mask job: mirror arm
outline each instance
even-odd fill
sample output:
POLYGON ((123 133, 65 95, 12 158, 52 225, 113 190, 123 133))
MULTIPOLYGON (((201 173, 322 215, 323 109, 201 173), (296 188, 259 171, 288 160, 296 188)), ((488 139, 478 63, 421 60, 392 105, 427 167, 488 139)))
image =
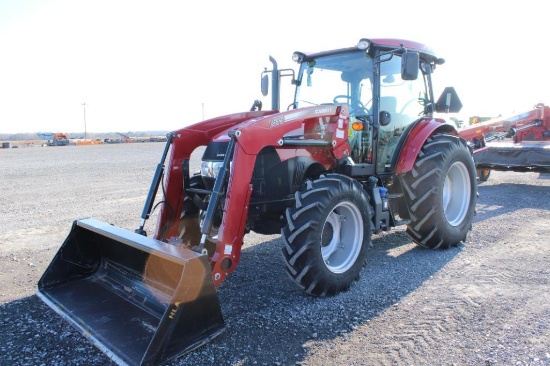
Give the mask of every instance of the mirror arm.
POLYGON ((251 107, 250 111, 257 111, 255 110, 261 111, 262 107, 262 103, 261 100, 255 100, 253 103, 252 107, 251 107))

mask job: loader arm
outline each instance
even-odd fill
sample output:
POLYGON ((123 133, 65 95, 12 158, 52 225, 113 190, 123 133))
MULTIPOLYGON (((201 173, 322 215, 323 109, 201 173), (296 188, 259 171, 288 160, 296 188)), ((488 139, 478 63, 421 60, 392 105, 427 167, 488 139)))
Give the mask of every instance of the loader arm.
MULTIPOLYGON (((226 192, 222 221, 218 234, 215 253, 211 256, 212 273, 215 286, 221 284, 228 274, 234 271, 239 261, 252 189, 251 181, 256 159, 261 149, 267 146, 296 148, 301 146, 311 150, 312 155, 317 157, 327 170, 336 168, 336 160, 349 154, 349 146, 346 139, 349 118, 346 106, 331 105, 323 108, 316 107, 306 108, 299 111, 290 111, 270 116, 266 116, 235 126, 235 130, 227 135, 233 135, 235 140, 231 167, 226 192), (301 128, 305 131, 301 139, 294 135, 290 138, 284 136, 301 128), (307 133, 309 129, 313 130, 317 128, 323 133, 318 133, 316 138, 307 133)), ((203 221, 207 222, 211 219, 207 216, 203 221)))
POLYGON ((161 208, 154 236, 157 240, 166 241, 178 235, 179 218, 183 208, 183 202, 185 197, 184 184, 184 176, 187 180, 189 172, 185 171, 192 153, 197 147, 207 145, 214 136, 227 129, 239 124, 244 121, 276 113, 278 111, 252 111, 241 113, 233 114, 204 121, 173 132, 172 147, 170 153, 165 175, 164 192, 164 204, 161 208))

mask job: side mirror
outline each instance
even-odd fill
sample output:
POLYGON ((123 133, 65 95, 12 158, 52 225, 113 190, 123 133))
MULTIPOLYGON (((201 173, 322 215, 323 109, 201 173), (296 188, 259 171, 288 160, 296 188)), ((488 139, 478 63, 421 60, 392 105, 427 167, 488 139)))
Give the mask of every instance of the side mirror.
POLYGON ((261 79, 261 92, 263 96, 267 96, 269 91, 269 78, 267 74, 264 74, 261 79))
POLYGON ((419 52, 414 52, 407 51, 402 54, 401 75, 402 80, 415 80, 418 78, 419 66, 419 52))
POLYGON ((435 107, 435 111, 439 113, 459 113, 462 107, 462 104, 454 88, 452 87, 446 87, 437 101, 435 107))
POLYGON ((385 111, 380 111, 379 116, 379 124, 382 126, 386 126, 390 124, 391 122, 391 115, 389 112, 385 111))

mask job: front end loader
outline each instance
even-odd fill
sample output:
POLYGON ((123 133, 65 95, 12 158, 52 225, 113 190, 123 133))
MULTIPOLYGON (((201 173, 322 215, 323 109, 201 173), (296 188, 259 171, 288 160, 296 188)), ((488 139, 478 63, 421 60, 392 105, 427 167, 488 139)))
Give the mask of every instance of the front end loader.
POLYGON ((432 249, 445 249, 465 241, 472 226, 477 190, 474 160, 466 140, 460 137, 455 126, 433 113, 457 112, 462 106, 454 89, 448 87, 437 101, 433 96, 432 73, 444 62, 429 48, 416 42, 390 39, 363 39, 354 47, 309 54, 296 52, 293 57, 300 69, 279 69, 272 58, 273 69, 262 72, 262 93, 267 97, 271 83, 272 108, 263 112, 257 100, 249 111, 207 120, 170 133, 146 200, 138 229, 132 232, 92 219, 78 220, 38 284, 38 296, 119 364, 146 365, 165 363, 205 343, 221 333, 224 323, 215 289, 237 268, 245 234, 251 231, 261 234, 281 233, 283 261, 291 281, 312 296, 330 296, 349 289, 359 276, 367 260, 373 234, 389 230, 402 221, 415 244, 432 249), (286 110, 281 110, 279 88, 283 78, 290 78, 295 88, 294 99, 286 110), (159 187, 163 190, 155 232, 149 238, 144 227, 152 212, 159 187), (192 171, 190 161, 193 151, 205 145, 199 172, 192 171))

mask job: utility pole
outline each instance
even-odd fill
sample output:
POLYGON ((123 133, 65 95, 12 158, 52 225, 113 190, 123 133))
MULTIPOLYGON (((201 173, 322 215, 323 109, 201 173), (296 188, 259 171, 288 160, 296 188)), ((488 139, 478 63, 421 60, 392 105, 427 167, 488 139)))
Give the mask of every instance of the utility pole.
POLYGON ((87 136, 86 123, 86 103, 83 102, 82 104, 83 108, 84 127, 85 139, 86 140, 87 140, 87 136))

